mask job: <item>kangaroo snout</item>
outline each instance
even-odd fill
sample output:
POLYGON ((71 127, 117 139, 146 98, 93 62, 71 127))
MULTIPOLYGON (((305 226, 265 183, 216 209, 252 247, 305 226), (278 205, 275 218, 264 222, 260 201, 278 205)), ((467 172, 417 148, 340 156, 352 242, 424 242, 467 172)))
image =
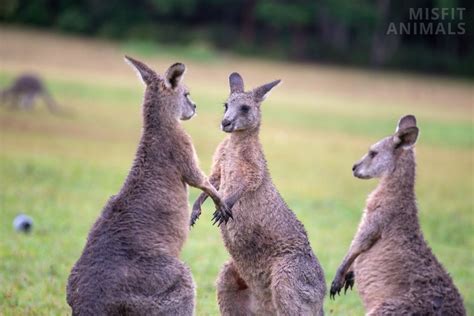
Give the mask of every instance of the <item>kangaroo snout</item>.
POLYGON ((230 125, 231 125, 231 121, 226 119, 223 119, 221 123, 222 127, 226 127, 230 125))
POLYGON ((368 179, 371 177, 367 175, 366 175, 364 170, 361 170, 360 165, 361 167, 362 162, 357 162, 359 163, 354 164, 352 168, 352 172, 354 177, 361 179, 368 179))
POLYGON ((352 170, 353 176, 354 176, 358 178, 362 177, 361 176, 358 172, 358 169, 361 163, 362 162, 358 162, 356 163, 352 166, 352 170))
POLYGON ((232 121, 227 119, 223 119, 221 123, 222 130, 226 132, 231 132, 232 130, 232 121))

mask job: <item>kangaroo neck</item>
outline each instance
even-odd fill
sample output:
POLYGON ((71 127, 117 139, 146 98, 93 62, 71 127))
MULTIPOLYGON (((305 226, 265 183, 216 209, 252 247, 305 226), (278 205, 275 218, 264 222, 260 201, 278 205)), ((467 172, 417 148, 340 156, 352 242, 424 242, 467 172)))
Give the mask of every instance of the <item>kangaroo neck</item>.
POLYGON ((134 168, 143 169, 159 169, 162 164, 157 164, 155 160, 163 155, 164 148, 173 148, 176 144, 176 135, 178 135, 184 131, 178 120, 165 110, 162 103, 144 100, 145 102, 143 108, 143 124, 142 133, 139 145, 137 149, 135 162, 134 163, 134 168))
POLYGON ((166 135, 170 133, 174 130, 181 128, 180 124, 177 118, 172 115, 173 113, 169 113, 171 107, 167 106, 167 104, 164 104, 158 100, 149 100, 145 99, 143 110, 143 127, 142 134, 143 138, 159 138, 166 135))
POLYGON ((404 206, 400 209, 412 210, 416 211, 415 194, 414 190, 415 180, 415 171, 416 167, 413 149, 409 149, 401 153, 397 160, 395 168, 393 172, 382 177, 377 187, 371 195, 368 202, 368 208, 375 208, 386 203, 390 204, 390 206, 397 205, 404 206))
POLYGON ((257 128, 239 131, 234 131, 236 132, 231 133, 230 139, 233 144, 242 146, 246 147, 250 145, 259 144, 259 127, 257 127, 257 128))

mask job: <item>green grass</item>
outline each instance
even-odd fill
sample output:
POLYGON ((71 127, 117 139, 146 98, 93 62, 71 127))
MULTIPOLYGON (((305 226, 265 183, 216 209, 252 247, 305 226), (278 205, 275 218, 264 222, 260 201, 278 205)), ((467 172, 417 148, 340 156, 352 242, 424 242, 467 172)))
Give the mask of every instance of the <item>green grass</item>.
POLYGON ((200 61, 210 62, 218 59, 217 53, 207 45, 203 43, 199 44, 182 45, 160 44, 154 42, 143 40, 133 40, 125 42, 122 46, 123 50, 134 54, 138 54, 142 56, 151 57, 161 56, 163 58, 173 58, 178 55, 182 58, 190 59, 200 61))
MULTIPOLYGON (((409 112, 417 115, 421 131, 417 152, 418 171, 417 190, 421 224, 426 238, 437 256, 450 273, 463 295, 469 314, 474 314, 473 268, 474 264, 473 211, 473 126, 472 107, 430 104, 429 99, 400 98, 395 89, 392 99, 369 94, 346 94, 336 88, 326 91, 312 91, 301 82, 300 89, 277 88, 263 105, 262 141, 274 181, 287 202, 307 228, 311 243, 324 268, 328 286, 356 230, 367 194, 376 186, 376 181, 363 181, 353 178, 350 171, 352 163, 364 154, 369 145, 393 131, 399 117, 409 112)), ((108 198, 119 190, 131 164, 141 128, 140 107, 142 87, 132 73, 117 60, 118 75, 106 74, 87 77, 74 64, 63 66, 65 75, 56 71, 52 62, 41 61, 34 70, 44 74, 49 87, 57 100, 73 111, 72 117, 55 117, 40 108, 30 113, 0 109, 0 315, 63 315, 70 312, 65 300, 66 279, 73 264, 81 253, 88 231, 108 198), (25 212, 35 219, 35 228, 31 235, 16 234, 12 227, 13 219, 18 212, 25 212)), ((243 68, 252 83, 262 76, 257 69, 249 71, 248 61, 232 60, 230 65, 225 62, 210 65, 201 61, 191 63, 188 85, 198 106, 199 116, 183 124, 192 136, 204 170, 208 172, 212 153, 224 135, 218 129, 223 103, 228 92, 225 76, 199 78, 210 66, 212 71, 226 73, 243 68)), ((210 225, 212 206, 208 201, 203 216, 191 232, 182 253, 182 259, 191 267, 197 286, 197 315, 217 315, 214 281, 221 266, 228 258, 217 229, 210 225)), ((410 86, 409 91, 430 88, 442 95, 461 91, 460 103, 471 97, 472 83, 461 82, 378 74, 373 78, 367 73, 368 85, 383 81, 390 86, 400 80, 410 86)), ((325 308, 328 315, 362 315, 363 311, 357 292, 353 292, 334 301, 325 300, 325 308)), ((299 66, 272 64, 291 88, 293 81, 299 83, 301 72, 299 66)), ((21 69, 12 56, 3 59, 7 69, 0 73, 0 86, 4 86, 21 69)), ((352 85, 355 74, 337 69, 324 69, 324 75, 337 76, 339 85, 352 85)), ((157 63, 170 64, 176 60, 161 55, 154 58, 157 63)), ((192 202, 198 191, 193 189, 190 198, 192 202)), ((116 58, 110 54, 103 58, 116 58)))

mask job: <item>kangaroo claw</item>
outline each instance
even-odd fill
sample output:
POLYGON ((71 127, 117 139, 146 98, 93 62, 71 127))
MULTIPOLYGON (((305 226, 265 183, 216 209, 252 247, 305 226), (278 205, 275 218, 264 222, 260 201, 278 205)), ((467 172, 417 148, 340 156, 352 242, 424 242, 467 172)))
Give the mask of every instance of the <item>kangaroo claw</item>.
POLYGON ((190 225, 191 227, 194 226, 196 222, 199 218, 201 214, 201 210, 193 210, 191 214, 190 225))
POLYGON ((216 210, 213 215, 213 218, 210 220, 213 221, 213 225, 218 224, 218 228, 222 223, 227 223, 230 217, 231 219, 232 217, 232 215, 230 211, 223 211, 221 208, 220 210, 216 210))
POLYGON ((343 277, 340 275, 338 273, 332 283, 330 291, 330 299, 336 300, 335 299, 336 293, 339 297, 341 292, 341 291, 344 287, 344 293, 345 295, 349 287, 352 291, 355 281, 355 276, 353 271, 348 271, 343 277))
POLYGON ((339 279, 342 279, 338 276, 336 276, 336 277, 332 283, 331 285, 330 294, 330 299, 336 300, 335 299, 336 294, 340 295, 341 290, 343 286, 343 282, 339 279))
POLYGON ((218 228, 222 223, 227 223, 229 219, 233 219, 232 211, 226 206, 228 205, 223 204, 222 206, 217 209, 214 213, 212 218, 211 221, 213 221, 213 225, 217 224, 218 228))
POLYGON ((355 276, 353 271, 349 271, 345 276, 344 285, 344 294, 346 294, 346 293, 349 288, 352 290, 355 282, 355 276))

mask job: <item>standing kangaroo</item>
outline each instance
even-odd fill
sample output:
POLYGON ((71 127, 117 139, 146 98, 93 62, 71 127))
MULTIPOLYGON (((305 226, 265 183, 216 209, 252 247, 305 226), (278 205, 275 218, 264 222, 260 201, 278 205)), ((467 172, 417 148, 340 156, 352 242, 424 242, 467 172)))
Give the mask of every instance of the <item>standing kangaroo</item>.
POLYGON ((44 101, 50 112, 57 113, 59 109, 56 103, 47 90, 40 78, 34 75, 26 74, 20 76, 13 82, 11 86, 0 92, 0 101, 6 105, 9 103, 10 108, 17 108, 26 110, 30 110, 34 107, 34 103, 37 98, 41 97, 44 101))
MULTIPOLYGON (((227 205, 232 208, 233 219, 221 227, 221 233, 226 247, 232 258, 222 269, 217 280, 217 296, 221 315, 323 315, 323 300, 326 290, 323 271, 310 246, 306 232, 303 226, 286 204, 272 182, 259 138, 259 132, 261 117, 261 104, 270 90, 280 82, 279 79, 245 93, 243 80, 239 74, 234 73, 229 76, 231 94, 225 104, 225 113, 222 122, 222 129, 231 135, 220 144, 215 154, 210 181, 219 191, 225 199, 227 205)), ((201 213, 201 206, 208 194, 201 194, 193 206, 192 225, 201 213)), ((227 219, 216 211, 213 219, 220 224, 227 219)))
POLYGON ((179 119, 186 120, 194 116, 196 106, 190 99, 188 90, 180 83, 186 67, 178 62, 168 69, 164 78, 141 62, 126 56, 127 61, 134 67, 146 85, 143 107, 144 128, 132 168, 120 192, 109 200, 90 232, 83 253, 73 268, 68 280, 67 300, 75 315, 193 315, 195 288, 189 269, 179 259, 180 252, 189 230, 189 221, 187 184, 201 189, 211 196, 223 218, 227 218, 230 213, 217 192, 198 167, 191 140, 179 123, 179 119))
POLYGON ((415 180, 415 168, 414 145, 417 139, 419 130, 414 116, 408 115, 400 119, 395 134, 385 138, 370 147, 369 152, 358 162, 352 168, 354 176, 362 179, 381 178, 379 185, 369 196, 363 216, 349 250, 338 270, 331 287, 331 298, 344 287, 346 291, 357 280, 359 291, 368 315, 466 315, 462 299, 451 278, 435 257, 424 238, 420 228, 414 188, 415 180))

